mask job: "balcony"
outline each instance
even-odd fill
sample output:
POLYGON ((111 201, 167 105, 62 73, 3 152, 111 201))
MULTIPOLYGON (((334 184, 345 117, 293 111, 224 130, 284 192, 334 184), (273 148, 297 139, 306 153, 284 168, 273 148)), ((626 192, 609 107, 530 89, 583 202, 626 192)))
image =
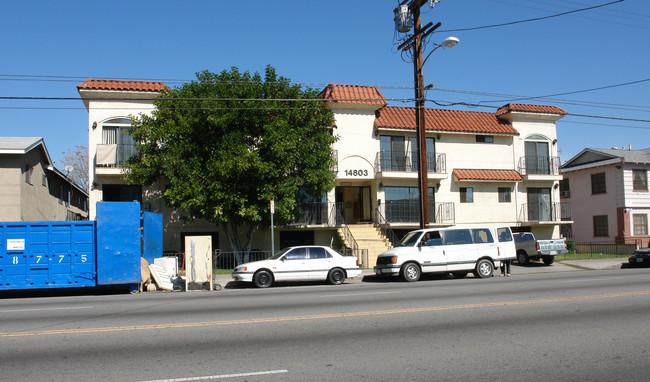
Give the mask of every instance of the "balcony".
POLYGON ((559 172, 559 157, 537 156, 525 156, 519 158, 518 171, 526 180, 561 180, 562 178, 559 172))
POLYGON ((559 202, 554 203, 523 204, 520 210, 519 217, 520 222, 544 224, 556 224, 560 222, 570 222, 572 218, 571 204, 566 202, 559 202))
POLYGON ((135 145, 131 144, 97 144, 95 161, 96 167, 113 168, 119 168, 128 159, 137 153, 137 149, 135 145))
MULTIPOLYGON (((335 227, 346 224, 342 217, 343 206, 341 203, 315 202, 299 204, 299 212, 296 217, 292 222, 284 223, 289 227, 305 227, 310 226, 331 227, 335 227)), ((384 212, 385 220, 390 225, 419 225, 419 202, 416 200, 406 200, 404 201, 389 201, 380 205, 384 212)), ((446 226, 455 224, 455 207, 453 202, 448 202, 438 203, 430 202, 429 207, 429 216, 430 224, 446 226)))
MULTIPOLYGON (((385 218, 388 223, 392 225, 418 225, 420 217, 419 214, 420 208, 419 201, 415 200, 405 200, 401 201, 388 201, 383 205, 385 218)), ((429 202, 429 222, 433 225, 453 225, 455 222, 455 211, 453 202, 429 202)))
MULTIPOLYGON (((410 173, 416 176, 419 168, 418 158, 413 156, 416 153, 409 152, 381 151, 377 153, 375 161, 375 170, 377 174, 381 174, 381 177, 404 177, 397 174, 386 174, 391 172, 396 173, 406 174, 410 173)), ((431 179, 442 179, 446 178, 446 154, 442 153, 427 153, 427 171, 431 179)))

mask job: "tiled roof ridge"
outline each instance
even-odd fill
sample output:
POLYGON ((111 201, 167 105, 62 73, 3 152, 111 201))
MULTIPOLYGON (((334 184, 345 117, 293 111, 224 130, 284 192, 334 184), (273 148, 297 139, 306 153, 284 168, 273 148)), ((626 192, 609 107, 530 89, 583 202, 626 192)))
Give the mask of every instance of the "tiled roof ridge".
POLYGON ((319 95, 327 101, 332 103, 349 104, 369 104, 384 107, 388 104, 385 98, 377 86, 369 85, 361 85, 345 84, 329 83, 321 92, 319 95))
POLYGON ((454 169, 453 174, 460 180, 481 180, 510 181, 523 181, 523 178, 518 171, 511 169, 454 169))
POLYGON ((567 115, 568 112, 556 106, 541 105, 535 104, 512 103, 508 103, 500 108, 496 111, 496 115, 498 116, 512 112, 522 112, 537 113, 554 114, 567 115))
POLYGON ((126 80, 102 79, 89 78, 77 86, 78 90, 101 90, 126 91, 160 92, 167 88, 166 84, 162 82, 156 81, 126 80))
MULTIPOLYGON (((492 113, 486 112, 427 108, 425 111, 426 120, 425 125, 427 131, 453 132, 491 135, 495 134, 508 135, 519 135, 519 133, 512 125, 509 121, 499 118, 492 113)), ((376 112, 375 127, 380 128, 411 129, 415 129, 416 125, 415 118, 415 109, 411 107, 404 107, 388 106, 376 112)))

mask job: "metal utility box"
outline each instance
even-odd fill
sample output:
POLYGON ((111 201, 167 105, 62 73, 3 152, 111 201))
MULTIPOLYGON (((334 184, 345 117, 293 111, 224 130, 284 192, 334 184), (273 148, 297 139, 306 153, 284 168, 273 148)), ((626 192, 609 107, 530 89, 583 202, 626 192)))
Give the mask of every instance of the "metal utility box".
POLYGON ((73 287, 96 286, 95 223, 87 221, 64 221, 62 222, 22 222, 0 223, 0 290, 73 287))

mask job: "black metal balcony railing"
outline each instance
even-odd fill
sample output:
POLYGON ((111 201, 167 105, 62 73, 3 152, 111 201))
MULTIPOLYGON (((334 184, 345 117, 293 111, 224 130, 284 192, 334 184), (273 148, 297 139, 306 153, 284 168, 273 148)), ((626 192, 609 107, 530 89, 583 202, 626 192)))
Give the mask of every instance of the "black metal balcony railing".
POLYGON ((98 144, 97 146, 98 156, 102 147, 105 152, 107 147, 112 146, 116 146, 116 154, 113 158, 109 159, 103 158, 102 163, 98 162, 97 165, 99 167, 121 167, 122 164, 137 153, 137 149, 135 145, 131 144, 117 144, 113 145, 103 144, 98 144))
MULTIPOLYGON (((389 223, 418 223, 420 210, 419 201, 415 200, 405 200, 403 201, 387 201, 384 206, 386 221, 389 223)), ((453 224, 455 220, 454 202, 429 202, 429 219, 430 223, 439 224, 453 224)))
POLYGON ((554 203, 522 204, 519 220, 524 222, 559 221, 566 221, 571 220, 571 204, 564 202, 554 203))
POLYGON ((518 171, 523 175, 559 175, 559 157, 539 156, 525 156, 519 158, 518 171))
MULTIPOLYGON (((405 172, 417 172, 419 168, 418 158, 410 152, 381 151, 377 153, 375 161, 375 170, 378 172, 386 171, 405 172)), ((438 173, 446 173, 446 154, 442 153, 427 153, 427 172, 438 173)))
POLYGON ((299 204, 299 214, 290 225, 328 225, 329 205, 334 203, 320 202, 308 202, 299 204))

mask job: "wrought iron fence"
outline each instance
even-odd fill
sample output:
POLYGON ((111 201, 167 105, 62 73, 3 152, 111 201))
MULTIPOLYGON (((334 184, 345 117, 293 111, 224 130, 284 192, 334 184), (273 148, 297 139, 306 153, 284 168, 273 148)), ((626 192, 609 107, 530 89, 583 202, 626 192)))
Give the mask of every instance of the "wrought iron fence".
POLYGON ((573 259, 592 259, 618 257, 627 257, 633 254, 635 250, 639 247, 639 243, 633 243, 623 244, 612 242, 588 242, 576 243, 572 241, 567 241, 567 245, 569 249, 569 254, 556 256, 556 260, 573 259))
POLYGON ((525 156, 519 158, 518 169, 521 175, 559 175, 559 157, 555 156, 554 157, 544 156, 525 156))
MULTIPOLYGON (((386 171, 405 172, 417 172, 419 169, 419 165, 418 158, 413 156, 411 152, 381 151, 377 153, 375 161, 375 170, 378 172, 386 171)), ((427 153, 427 172, 438 173, 446 173, 446 154, 442 153, 427 153)))
POLYGON ((571 205, 567 202, 556 202, 554 203, 545 203, 523 204, 520 211, 519 220, 524 222, 529 221, 552 221, 571 220, 571 205))
POLYGON ((309 202, 299 204, 299 215, 290 223, 287 225, 329 225, 328 218, 329 206, 334 203, 320 202, 309 202))
MULTIPOLYGON (((384 206, 386 223, 419 223, 419 214, 420 208, 419 201, 415 200, 402 200, 398 201, 387 201, 384 206)), ((455 207, 453 202, 433 202, 429 201, 429 219, 430 223, 445 224, 453 224, 455 221, 455 207)))

